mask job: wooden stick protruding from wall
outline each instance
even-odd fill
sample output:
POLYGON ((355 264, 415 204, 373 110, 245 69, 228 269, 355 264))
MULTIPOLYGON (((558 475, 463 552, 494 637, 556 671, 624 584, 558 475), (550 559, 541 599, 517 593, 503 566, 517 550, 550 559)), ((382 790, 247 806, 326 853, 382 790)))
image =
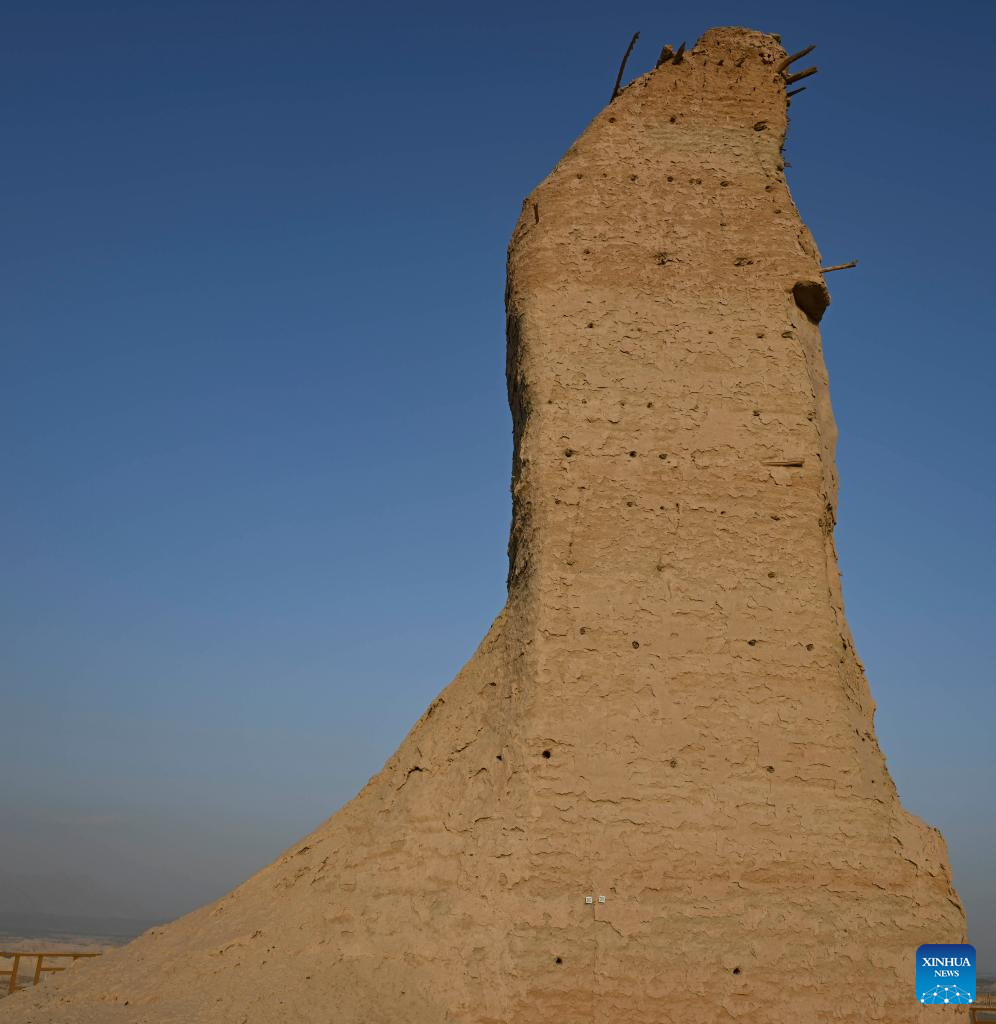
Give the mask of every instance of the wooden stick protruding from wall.
POLYGON ((631 53, 640 34, 638 30, 633 35, 626 50, 621 62, 610 100, 610 102, 616 98, 620 90, 620 85, 627 61, 631 53))
POLYGON ((791 64, 812 52, 815 48, 815 44, 810 44, 809 46, 793 54, 787 56, 777 65, 776 72, 780 73, 786 70, 791 64))
POLYGON ((791 75, 785 76, 785 83, 790 84, 808 77, 818 72, 818 66, 813 66, 809 68, 791 75))

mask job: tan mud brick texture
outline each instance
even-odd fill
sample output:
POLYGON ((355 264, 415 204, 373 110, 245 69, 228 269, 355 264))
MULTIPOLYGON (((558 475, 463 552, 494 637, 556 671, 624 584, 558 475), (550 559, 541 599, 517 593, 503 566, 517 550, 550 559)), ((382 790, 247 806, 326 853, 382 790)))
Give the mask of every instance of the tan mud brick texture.
POLYGON ((508 382, 515 440, 508 602, 472 660, 429 708, 384 768, 350 804, 268 867, 220 901, 0 1004, 2 1024, 195 1024, 589 1024, 806 1024, 934 1021, 940 1011, 914 1002, 914 952, 921 942, 963 942, 966 927, 940 834, 903 810, 873 733, 873 703, 844 616, 833 536, 836 502, 835 431, 818 322, 827 301, 817 248, 789 196, 782 165, 787 106, 778 39, 744 29, 716 29, 683 56, 633 81, 593 122, 523 205, 507 258, 508 382))

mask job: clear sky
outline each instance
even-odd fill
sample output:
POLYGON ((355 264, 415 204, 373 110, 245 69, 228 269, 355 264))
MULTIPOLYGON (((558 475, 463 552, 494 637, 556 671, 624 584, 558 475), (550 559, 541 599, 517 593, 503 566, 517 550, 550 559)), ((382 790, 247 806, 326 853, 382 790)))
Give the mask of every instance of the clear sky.
POLYGON ((993 329, 994 5, 990 2, 643 2, 369 3, 231 0, 39 0, 7 6, 0 40, 5 156, 2 171, 2 315, 0 835, 0 910, 169 917, 220 895, 334 811, 378 769, 416 718, 472 652, 504 600, 511 436, 504 386, 503 286, 505 248, 522 200, 605 102, 630 33, 642 30, 629 75, 648 69, 663 42, 693 41, 710 25, 743 24, 781 33, 789 50, 814 42, 821 72, 793 105, 788 151, 793 194, 829 264, 860 258, 859 270, 835 274, 823 334, 841 440, 842 496, 838 534, 849 617, 877 699, 877 730, 906 806, 944 830, 983 966, 996 973, 994 628, 993 329))

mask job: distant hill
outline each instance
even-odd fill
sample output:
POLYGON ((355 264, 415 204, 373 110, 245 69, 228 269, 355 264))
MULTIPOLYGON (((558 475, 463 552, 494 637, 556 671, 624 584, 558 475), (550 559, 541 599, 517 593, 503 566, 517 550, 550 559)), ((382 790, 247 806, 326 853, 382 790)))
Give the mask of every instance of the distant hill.
POLYGON ((62 915, 51 913, 0 910, 0 935, 20 936, 25 938, 56 939, 67 937, 85 936, 106 940, 112 944, 127 941, 156 925, 164 923, 164 919, 82 915, 62 915))

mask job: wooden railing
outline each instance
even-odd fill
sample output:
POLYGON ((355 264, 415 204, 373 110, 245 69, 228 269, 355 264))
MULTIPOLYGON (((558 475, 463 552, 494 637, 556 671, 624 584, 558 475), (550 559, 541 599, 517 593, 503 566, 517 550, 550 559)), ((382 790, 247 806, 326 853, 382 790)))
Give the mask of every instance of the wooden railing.
POLYGON ((970 1011, 970 1018, 971 1024, 981 1024, 992 1021, 996 1018, 996 994, 986 993, 976 995, 976 999, 972 1005, 970 1011), (983 1017, 976 1016, 981 1013, 986 1016, 983 1017))
POLYGON ((21 960, 34 958, 35 962, 32 984, 37 985, 40 981, 43 973, 51 973, 63 971, 70 965, 56 966, 44 966, 45 959, 68 958, 75 961, 81 958, 87 958, 99 956, 100 952, 34 952, 0 951, 0 959, 13 959, 12 969, 0 969, 0 976, 9 976, 8 995, 18 990, 17 982, 21 960))

